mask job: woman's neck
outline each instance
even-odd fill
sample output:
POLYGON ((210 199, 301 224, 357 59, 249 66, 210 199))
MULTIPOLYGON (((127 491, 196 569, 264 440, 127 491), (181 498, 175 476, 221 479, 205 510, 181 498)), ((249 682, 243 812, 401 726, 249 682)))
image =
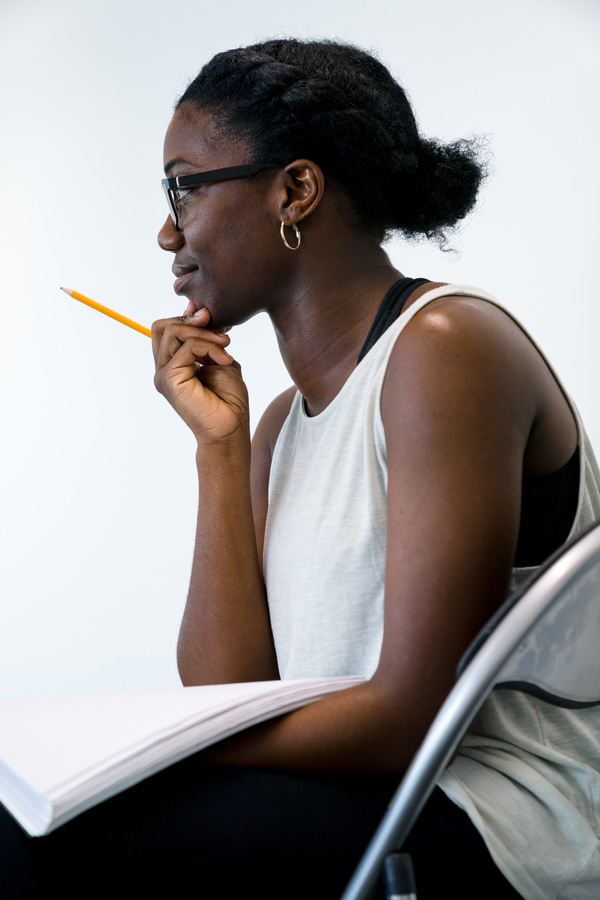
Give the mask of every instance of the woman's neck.
POLYGON ((318 414, 333 400, 355 367, 359 353, 383 298, 389 289, 402 275, 393 267, 384 251, 378 246, 376 250, 344 258, 337 266, 330 251, 324 265, 313 265, 310 272, 304 271, 285 300, 271 315, 283 360, 291 377, 303 396, 310 416, 318 414))

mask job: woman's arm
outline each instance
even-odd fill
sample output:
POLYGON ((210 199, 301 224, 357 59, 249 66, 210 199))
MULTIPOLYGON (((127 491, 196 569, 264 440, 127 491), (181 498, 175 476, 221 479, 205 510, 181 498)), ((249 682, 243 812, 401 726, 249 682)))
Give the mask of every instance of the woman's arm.
POLYGON ((250 488, 250 445, 247 394, 240 369, 224 348, 230 341, 226 335, 208 330, 209 315, 205 309, 192 318, 164 320, 153 325, 153 342, 156 364, 156 385, 191 429, 197 441, 197 459, 199 489, 197 531, 189 592, 178 641, 178 665, 183 684, 221 683, 275 679, 278 674, 255 535, 250 488))

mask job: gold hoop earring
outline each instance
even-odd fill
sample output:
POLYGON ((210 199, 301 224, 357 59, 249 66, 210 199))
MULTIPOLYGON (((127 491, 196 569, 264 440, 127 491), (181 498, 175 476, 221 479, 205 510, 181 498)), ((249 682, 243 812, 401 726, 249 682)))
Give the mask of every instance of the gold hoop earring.
POLYGON ((301 235, 299 229, 296 224, 291 224, 290 226, 294 231, 297 241, 296 246, 291 246, 286 239, 284 231, 285 224, 282 220, 280 228, 280 234, 283 242, 286 247, 291 250, 295 251, 299 249, 301 241, 301 235))

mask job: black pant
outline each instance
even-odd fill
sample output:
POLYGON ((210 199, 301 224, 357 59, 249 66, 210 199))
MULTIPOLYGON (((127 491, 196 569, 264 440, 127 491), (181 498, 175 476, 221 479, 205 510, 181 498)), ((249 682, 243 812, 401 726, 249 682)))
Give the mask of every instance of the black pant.
MULTIPOLYGON (((244 900, 255 895, 264 900, 335 900, 340 896, 397 786, 397 777, 311 776, 209 766, 192 756, 81 815, 43 838, 29 838, 0 805, 0 897, 4 900, 113 900, 142 897, 146 900, 193 897, 199 900, 244 900)), ((460 894, 462 900, 512 900, 520 897, 501 875, 468 817, 437 788, 406 843, 414 862, 419 900, 434 900, 460 894)))

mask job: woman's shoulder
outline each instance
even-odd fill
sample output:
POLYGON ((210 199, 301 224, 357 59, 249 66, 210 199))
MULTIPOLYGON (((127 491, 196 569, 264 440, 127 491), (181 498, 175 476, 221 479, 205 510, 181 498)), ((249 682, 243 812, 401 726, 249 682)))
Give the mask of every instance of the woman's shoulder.
POLYGON ((506 348, 511 356, 521 348, 525 354, 533 352, 537 357, 540 352, 517 319, 497 301, 493 295, 480 288, 449 283, 429 282, 416 288, 410 295, 398 319, 390 329, 388 352, 392 357, 397 356, 405 357, 413 352, 426 353, 428 349, 435 354, 442 352, 450 356, 466 358, 460 348, 492 346, 497 353, 506 348))
POLYGON ((572 454, 577 441, 576 425, 570 403, 554 371, 530 335, 513 314, 484 291, 445 284, 439 294, 432 290, 429 302, 426 297, 418 298, 413 306, 412 315, 400 333, 391 353, 382 395, 382 413, 385 427, 397 421, 405 428, 418 409, 419 419, 415 426, 422 430, 426 419, 427 429, 441 440, 451 421, 462 422, 471 444, 486 443, 485 432, 497 435, 516 428, 523 442, 526 471, 533 476, 554 471, 572 454))
POLYGON ((455 321, 456 325, 472 323, 475 314, 481 322, 488 322, 488 328, 494 321, 509 320, 515 328, 521 327, 514 316, 490 293, 478 287, 442 282, 430 282, 416 288, 411 294, 403 310, 408 320, 432 327, 444 323, 445 328, 455 321))
POLYGON ((459 285, 440 283, 423 286, 415 291, 405 309, 407 321, 399 334, 393 354, 402 359, 412 357, 411 368, 415 363, 413 356, 426 361, 428 372, 438 368, 438 361, 446 367, 457 368, 483 369, 490 372, 498 365, 509 380, 512 374, 523 375, 520 366, 528 367, 546 365, 538 347, 516 317, 499 303, 492 295, 481 289, 459 285))
POLYGON ((534 376, 541 362, 514 321, 499 307, 478 296, 464 293, 452 285, 441 285, 421 294, 406 311, 406 319, 391 350, 381 393, 381 412, 388 450, 399 447, 404 458, 410 445, 419 459, 436 460, 435 466, 446 466, 449 452, 467 456, 492 444, 493 456, 504 440, 506 452, 523 454, 538 407, 538 393, 535 389, 534 376))
POLYGON ((430 377, 439 372, 441 365, 446 371, 466 368, 475 372, 481 368, 489 371, 499 365, 506 377, 519 365, 519 358, 540 360, 538 350, 515 318, 498 304, 492 296, 483 291, 450 284, 435 284, 419 290, 405 309, 406 321, 398 336, 392 356, 398 360, 401 367, 406 362, 413 371, 424 364, 424 375, 430 377))

